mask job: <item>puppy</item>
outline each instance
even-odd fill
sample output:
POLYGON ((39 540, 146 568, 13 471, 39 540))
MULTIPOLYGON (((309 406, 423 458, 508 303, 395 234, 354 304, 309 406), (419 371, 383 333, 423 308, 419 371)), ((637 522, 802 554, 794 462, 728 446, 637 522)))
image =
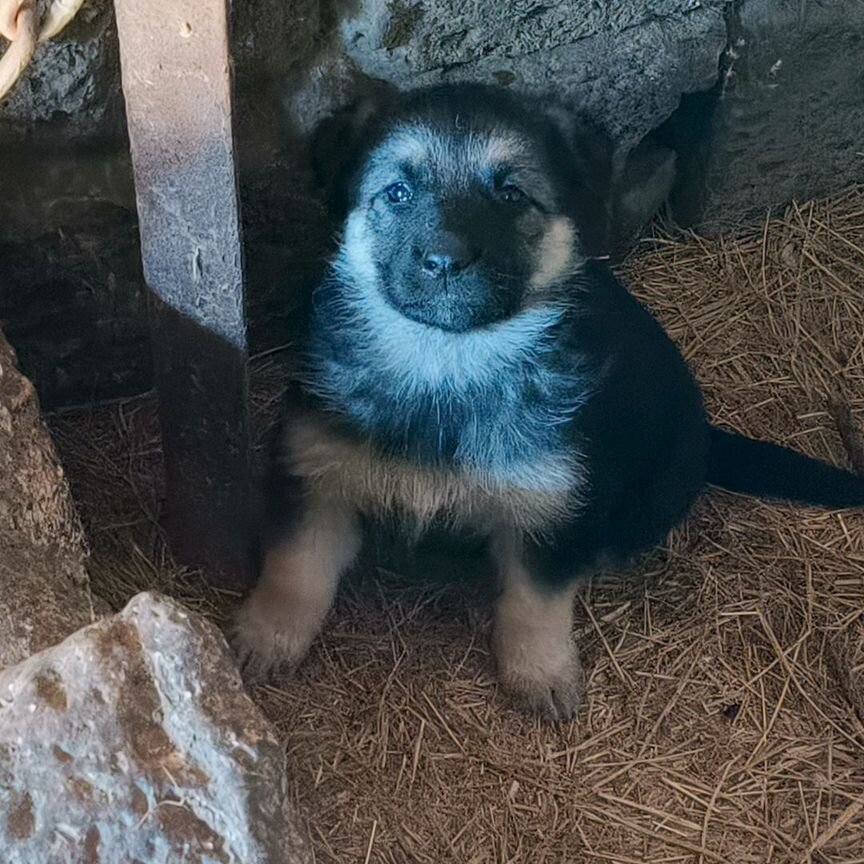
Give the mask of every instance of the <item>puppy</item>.
POLYGON ((242 660, 257 673, 300 662, 330 609, 339 581, 361 546, 361 518, 396 520, 415 538, 434 525, 473 532, 486 540, 501 579, 492 639, 501 681, 519 704, 550 719, 569 719, 579 704, 583 677, 572 635, 572 607, 577 583, 600 566, 619 565, 661 541, 708 483, 743 492, 833 507, 864 506, 864 480, 789 450, 715 428, 706 421, 701 394, 679 352, 652 317, 592 255, 605 215, 592 179, 553 119, 519 96, 474 84, 428 89, 400 96, 385 109, 361 118, 341 138, 347 159, 337 188, 346 213, 339 249, 314 299, 299 404, 285 418, 270 484, 270 512, 260 580, 238 614, 233 638, 242 660))

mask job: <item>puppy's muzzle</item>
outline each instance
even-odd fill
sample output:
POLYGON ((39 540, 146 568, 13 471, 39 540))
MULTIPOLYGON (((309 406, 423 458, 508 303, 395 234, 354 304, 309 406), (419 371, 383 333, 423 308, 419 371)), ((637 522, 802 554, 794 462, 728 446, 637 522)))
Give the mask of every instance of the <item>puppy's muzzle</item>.
POLYGON ((441 232, 428 242, 425 249, 420 250, 418 255, 421 271, 426 278, 439 279, 457 274, 469 268, 479 257, 479 252, 471 247, 468 242, 458 235, 451 232, 441 232))

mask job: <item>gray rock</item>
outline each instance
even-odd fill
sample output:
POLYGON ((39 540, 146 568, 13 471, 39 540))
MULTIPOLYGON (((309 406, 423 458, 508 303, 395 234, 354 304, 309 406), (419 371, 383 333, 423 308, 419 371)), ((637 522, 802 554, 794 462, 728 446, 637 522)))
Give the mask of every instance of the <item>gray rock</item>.
POLYGON ((61 644, 0 674, 0 858, 7 864, 80 864, 177 864, 303 864, 312 860, 287 798, 283 751, 265 720, 245 694, 222 637, 213 625, 170 600, 144 593, 133 599, 122 613, 81 630, 61 644))
POLYGON ((39 402, 33 385, 16 368, 15 355, 0 330, 0 667, 15 663, 35 652, 54 644, 93 620, 93 604, 84 565, 86 554, 82 528, 52 442, 40 415, 39 402))
POLYGON ((601 121, 622 151, 627 152, 676 109, 681 94, 710 87, 717 78, 719 58, 727 42, 723 11, 726 0, 641 0, 637 2, 587 4, 578 0, 518 0, 505 6, 494 0, 440 0, 431 4, 407 3, 402 0, 361 0, 357 13, 344 22, 341 29, 343 50, 365 74, 405 86, 444 80, 481 80, 544 94, 552 92, 601 121))
POLYGON ((760 220, 768 208, 784 207, 791 199, 804 200, 828 194, 864 180, 864 4, 859 0, 827 0, 817 3, 789 3, 778 0, 747 0, 734 6, 729 21, 729 49, 723 61, 724 77, 716 92, 716 102, 694 106, 679 117, 677 126, 701 129, 689 169, 683 164, 673 198, 674 212, 681 222, 698 224, 702 230, 714 230, 760 220))

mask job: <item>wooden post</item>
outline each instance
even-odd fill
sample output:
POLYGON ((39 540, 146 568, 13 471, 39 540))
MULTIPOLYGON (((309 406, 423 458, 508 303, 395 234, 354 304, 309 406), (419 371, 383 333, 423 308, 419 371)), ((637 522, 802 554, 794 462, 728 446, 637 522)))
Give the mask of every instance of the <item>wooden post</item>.
POLYGON ((247 514, 249 465, 246 332, 243 263, 232 127, 231 70, 227 0, 115 0, 123 82, 136 190, 144 274, 152 296, 152 328, 167 485, 167 527, 176 556, 184 562, 205 569, 209 577, 224 584, 248 578, 247 514))

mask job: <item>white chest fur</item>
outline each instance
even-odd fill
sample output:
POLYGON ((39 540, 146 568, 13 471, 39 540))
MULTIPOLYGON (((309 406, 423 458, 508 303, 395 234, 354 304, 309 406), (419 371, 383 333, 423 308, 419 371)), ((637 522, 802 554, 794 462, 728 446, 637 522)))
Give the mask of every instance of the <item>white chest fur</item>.
POLYGON ((480 469, 440 470, 400 460, 383 458, 368 445, 341 436, 328 428, 326 423, 312 416, 305 416, 289 425, 286 435, 286 458, 293 473, 304 478, 315 493, 323 498, 343 502, 371 516, 401 516, 410 521, 413 528, 421 530, 436 519, 455 527, 465 527, 485 531, 507 526, 532 534, 540 534, 577 510, 585 478, 578 458, 571 454, 542 454, 530 464, 522 464, 508 477, 497 477, 480 469), (520 482, 520 478, 531 478, 530 482, 520 482))

